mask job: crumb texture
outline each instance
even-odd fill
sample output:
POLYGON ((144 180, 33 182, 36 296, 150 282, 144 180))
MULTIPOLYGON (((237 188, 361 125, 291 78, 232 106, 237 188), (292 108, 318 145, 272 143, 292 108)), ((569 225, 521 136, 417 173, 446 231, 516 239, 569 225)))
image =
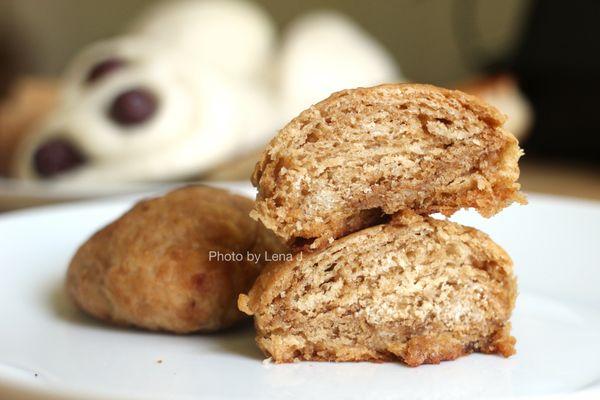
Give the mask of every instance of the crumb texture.
POLYGON ((176 190, 161 197, 140 202, 124 215, 95 234, 79 248, 71 262, 67 275, 67 290, 77 305, 92 316, 117 324, 180 333, 217 330, 233 325, 245 316, 236 307, 237 295, 249 289, 264 265, 264 256, 258 264, 245 259, 241 261, 229 261, 210 257, 209 251, 242 253, 285 252, 285 248, 273 234, 247 215, 254 204, 250 199, 232 194, 224 190, 200 186, 194 186, 176 190))
POLYGON ((338 240, 325 249, 311 254, 296 255, 291 262, 267 267, 248 294, 239 296, 238 304, 241 310, 255 317, 258 346, 276 362, 290 362, 298 360, 357 361, 378 361, 398 359, 411 366, 448 360, 473 352, 496 353, 506 356, 513 354, 515 340, 511 337, 509 320, 516 296, 516 283, 512 271, 512 263, 507 254, 486 235, 476 230, 453 223, 405 212, 395 216, 390 223, 365 229, 338 240))
POLYGON ((280 131, 268 146, 255 169, 252 180, 258 191, 257 201, 252 216, 290 243, 300 247, 321 248, 329 241, 381 221, 382 216, 405 210, 412 210, 420 214, 442 213, 448 216, 460 208, 476 208, 483 216, 491 216, 514 201, 525 202, 520 192, 518 161, 522 153, 514 136, 501 128, 506 118, 494 108, 467 94, 426 85, 408 84, 392 84, 341 91, 307 109, 280 131))

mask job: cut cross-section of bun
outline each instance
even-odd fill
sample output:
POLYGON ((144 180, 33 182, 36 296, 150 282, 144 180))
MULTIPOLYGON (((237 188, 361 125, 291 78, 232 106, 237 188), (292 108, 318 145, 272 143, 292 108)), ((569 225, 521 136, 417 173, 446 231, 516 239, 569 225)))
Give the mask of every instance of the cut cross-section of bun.
POLYGON ((298 253, 292 261, 267 267, 259 277, 248 295, 240 295, 238 307, 247 314, 254 315, 259 347, 276 362, 290 362, 300 360, 346 361, 377 361, 398 359, 411 366, 450 360, 471 352, 495 353, 507 356, 514 354, 514 338, 510 336, 509 320, 516 297, 516 282, 512 272, 512 262, 507 254, 484 233, 452 222, 420 216, 406 212, 394 217, 391 223, 370 227, 338 240, 323 250, 309 254, 298 253))
POLYGON ((484 216, 491 216, 514 201, 526 202, 520 193, 518 160, 522 153, 514 136, 501 128, 506 118, 494 108, 465 93, 419 84, 389 84, 373 87, 341 91, 304 111, 280 131, 267 147, 255 169, 252 180, 258 191, 257 201, 252 215, 290 243, 300 247, 320 248, 331 240, 376 223, 382 215, 410 209, 420 214, 442 213, 448 216, 460 208, 474 208, 484 216))

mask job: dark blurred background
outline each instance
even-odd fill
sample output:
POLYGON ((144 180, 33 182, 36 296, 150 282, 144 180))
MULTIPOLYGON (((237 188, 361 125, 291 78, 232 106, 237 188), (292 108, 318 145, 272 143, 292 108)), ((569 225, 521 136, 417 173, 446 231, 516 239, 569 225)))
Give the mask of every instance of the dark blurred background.
MULTIPOLYGON (((525 189, 600 198, 600 128, 595 119, 600 89, 600 2, 591 0, 561 1, 508 0, 502 1, 470 0, 404 0, 400 1, 326 0, 257 0, 274 18, 281 27, 306 10, 327 8, 340 11, 350 16, 388 48, 397 60, 403 74, 408 80, 460 87, 464 82, 496 74, 511 74, 532 106, 535 116, 531 130, 521 141, 527 155, 523 163, 525 189)), ((101 2, 88 0, 3 0, 0 5, 0 90, 5 90, 18 75, 57 76, 71 57, 83 46, 98 39, 112 36, 119 31, 143 8, 153 2, 142 0, 105 0, 101 2)))

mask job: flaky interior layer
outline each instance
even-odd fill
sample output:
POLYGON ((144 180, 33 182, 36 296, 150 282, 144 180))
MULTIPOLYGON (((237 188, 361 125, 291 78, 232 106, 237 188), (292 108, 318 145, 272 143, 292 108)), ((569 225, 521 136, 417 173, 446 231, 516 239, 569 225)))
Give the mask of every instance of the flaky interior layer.
POLYGON ((374 214, 390 214, 403 209, 411 209, 419 213, 443 212, 448 215, 462 207, 475 207, 485 216, 492 215, 514 200, 519 188, 517 162, 520 152, 515 138, 500 128, 502 122, 469 108, 468 104, 436 91, 411 96, 377 92, 370 96, 354 97, 349 95, 307 111, 283 130, 280 139, 273 142, 268 156, 258 168, 259 195, 256 214, 268 227, 287 239, 311 240, 322 237, 338 237, 371 224, 374 214))
POLYGON ((367 235, 360 232, 346 239, 343 247, 335 246, 296 264, 289 286, 272 299, 269 306, 258 310, 256 317, 259 345, 277 361, 286 362, 298 359, 311 360, 380 360, 399 358, 411 366, 454 358, 472 351, 512 353, 512 344, 507 323, 514 303, 515 283, 510 270, 510 260, 505 256, 493 256, 488 248, 489 238, 467 239, 468 235, 450 235, 441 227, 416 227, 379 226, 369 229, 367 235))

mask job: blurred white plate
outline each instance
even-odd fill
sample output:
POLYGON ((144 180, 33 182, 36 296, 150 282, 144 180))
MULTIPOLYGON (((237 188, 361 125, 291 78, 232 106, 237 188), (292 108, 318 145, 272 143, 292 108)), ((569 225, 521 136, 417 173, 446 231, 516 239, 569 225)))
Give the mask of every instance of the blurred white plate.
MULTIPOLYGON (((409 368, 397 363, 302 363, 283 365, 263 363, 263 357, 254 345, 252 327, 213 335, 172 336, 104 326, 84 316, 73 307, 63 290, 63 278, 68 261, 78 245, 94 231, 126 210, 134 202, 134 197, 49 207, 1 215, 0 222, 0 399, 272 399, 277 398, 444 399, 537 397, 541 398, 600 397, 600 204, 549 197, 531 196, 529 205, 512 207, 488 221, 470 213, 462 213, 454 219, 482 228, 509 251, 515 261, 521 292, 513 319, 514 333, 518 340, 516 356, 506 359, 495 356, 475 354, 435 366, 409 368)), ((236 188, 251 194, 251 188, 236 188)))

